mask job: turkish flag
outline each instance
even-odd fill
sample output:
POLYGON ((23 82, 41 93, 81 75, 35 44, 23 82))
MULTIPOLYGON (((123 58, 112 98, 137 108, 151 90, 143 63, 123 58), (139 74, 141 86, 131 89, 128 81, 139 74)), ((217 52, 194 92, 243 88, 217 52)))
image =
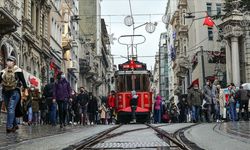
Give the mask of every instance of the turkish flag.
POLYGON ((207 25, 209 27, 213 27, 215 24, 211 18, 212 17, 206 16, 204 20, 203 25, 207 25))

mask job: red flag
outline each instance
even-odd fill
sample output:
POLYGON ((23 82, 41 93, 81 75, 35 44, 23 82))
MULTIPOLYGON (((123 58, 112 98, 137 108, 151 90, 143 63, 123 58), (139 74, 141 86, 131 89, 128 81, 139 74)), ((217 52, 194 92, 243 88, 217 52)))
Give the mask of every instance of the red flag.
POLYGON ((213 27, 215 24, 211 18, 212 17, 206 16, 204 20, 203 25, 207 25, 209 27, 213 27))

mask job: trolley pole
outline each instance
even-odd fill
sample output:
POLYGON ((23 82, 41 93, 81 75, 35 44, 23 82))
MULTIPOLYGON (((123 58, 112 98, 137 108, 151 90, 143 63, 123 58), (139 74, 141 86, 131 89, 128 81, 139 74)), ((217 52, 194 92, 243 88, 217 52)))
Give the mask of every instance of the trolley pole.
POLYGON ((202 69, 202 76, 203 86, 204 86, 206 82, 205 81, 205 72, 204 59, 204 53, 203 46, 200 46, 201 53, 201 57, 202 69))

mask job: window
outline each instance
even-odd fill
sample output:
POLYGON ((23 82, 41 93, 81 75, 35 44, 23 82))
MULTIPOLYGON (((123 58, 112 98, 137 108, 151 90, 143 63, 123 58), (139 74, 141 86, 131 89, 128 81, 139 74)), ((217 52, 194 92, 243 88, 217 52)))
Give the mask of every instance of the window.
POLYGON ((212 14, 212 3, 207 3, 207 12, 208 16, 211 16, 212 14))
POLYGON ((34 2, 32 0, 31 5, 31 22, 34 28, 34 21, 35 17, 34 19, 35 16, 33 15, 35 10, 34 9, 34 2))
POLYGON ((46 16, 42 15, 42 34, 44 37, 45 33, 45 17, 46 16))
POLYGON ((209 40, 213 40, 213 28, 208 28, 208 38, 209 40))
POLYGON ((36 30, 38 35, 40 32, 39 33, 40 29, 40 12, 39 8, 36 8, 36 30))
POLYGON ((222 5, 220 4, 216 4, 217 15, 221 15, 222 7, 221 9, 222 5))
POLYGON ((65 34, 65 25, 63 23, 62 28, 62 34, 65 34))

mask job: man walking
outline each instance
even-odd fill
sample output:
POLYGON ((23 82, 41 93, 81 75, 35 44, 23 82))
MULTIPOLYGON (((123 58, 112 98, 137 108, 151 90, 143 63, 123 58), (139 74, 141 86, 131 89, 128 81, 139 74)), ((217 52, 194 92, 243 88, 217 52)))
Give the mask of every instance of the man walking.
POLYGON ((248 113, 249 99, 250 95, 248 94, 250 94, 248 90, 243 89, 243 86, 240 86, 240 88, 238 92, 239 97, 240 101, 239 115, 239 119, 242 119, 243 118, 242 114, 242 110, 244 107, 244 119, 245 121, 249 121, 249 113, 248 115, 249 111, 248 113))
POLYGON ((0 83, 1 83, 3 87, 2 92, 3 99, 4 99, 7 110, 7 115, 6 132, 8 133, 15 132, 18 128, 16 120, 16 118, 18 114, 16 113, 16 109, 21 109, 21 93, 20 88, 21 86, 26 89, 27 89, 27 85, 22 71, 17 65, 16 67, 16 58, 13 56, 9 56, 7 60, 7 67, 3 70, 1 71, 0 78, 0 83))
POLYGON ((191 88, 188 94, 188 103, 189 105, 192 109, 192 121, 195 123, 200 121, 200 110, 203 98, 202 100, 202 94, 201 90, 199 90, 198 84, 194 84, 192 88, 192 90, 191 88))
POLYGON ((64 128, 62 127, 67 125, 66 124, 65 121, 67 113, 67 107, 69 100, 71 97, 71 90, 69 82, 65 79, 65 75, 61 72, 59 72, 57 76, 57 80, 54 86, 53 95, 53 103, 57 102, 59 111, 59 116, 60 128, 64 128))
POLYGON ((52 126, 55 126, 56 124, 56 113, 57 105, 55 101, 53 101, 53 97, 54 83, 54 78, 50 78, 50 83, 45 86, 44 89, 43 94, 46 100, 47 105, 48 105, 50 122, 52 126))
POLYGON ((84 125, 86 124, 87 114, 87 105, 89 101, 89 99, 87 91, 85 91, 84 87, 81 87, 80 90, 80 92, 78 96, 77 95, 77 100, 80 105, 81 120, 81 124, 84 125))
POLYGON ((206 105, 207 111, 206 118, 207 122, 211 122, 211 115, 213 107, 216 101, 216 85, 215 87, 209 79, 207 79, 206 84, 204 87, 204 92, 203 90, 205 101, 206 101, 206 105))

